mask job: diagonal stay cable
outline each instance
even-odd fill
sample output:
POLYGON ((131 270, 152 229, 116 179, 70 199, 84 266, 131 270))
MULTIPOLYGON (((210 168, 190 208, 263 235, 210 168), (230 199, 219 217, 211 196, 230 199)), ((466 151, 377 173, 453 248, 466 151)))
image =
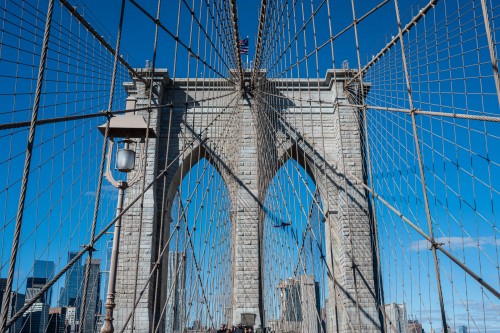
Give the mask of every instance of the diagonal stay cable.
POLYGON ((208 68, 215 73, 221 78, 225 80, 230 83, 234 84, 236 83, 227 78, 212 66, 209 64, 197 54, 184 42, 176 35, 169 30, 162 22, 151 15, 150 13, 134 0, 127 0, 130 2, 136 7, 148 18, 161 28, 165 32, 189 52, 190 55, 198 60, 204 64, 208 68))
MULTIPOLYGON (((101 161, 99 169, 99 175, 94 209, 91 228, 90 241, 87 246, 89 250, 88 259, 87 257, 88 264, 85 265, 81 306, 79 333, 83 331, 86 325, 87 297, 90 274, 95 241, 94 240, 97 224, 97 220, 99 212, 100 201, 106 156, 106 152, 108 144, 109 130, 110 125, 109 114, 107 114, 108 118, 105 129, 103 146, 101 154, 101 161)), ((125 0, 122 0, 121 4, 120 17, 118 27, 118 32, 114 56, 114 61, 110 87, 108 107, 107 110, 111 111, 113 104, 113 99, 115 91, 120 48, 125 6, 125 0)))
MULTIPOLYGON (((234 91, 229 93, 207 98, 196 100, 192 100, 176 104, 166 104, 154 105, 132 109, 127 109, 112 111, 108 112, 111 116, 129 113, 133 113, 137 111, 145 111, 149 109, 161 109, 167 107, 184 106, 187 104, 195 104, 213 100, 221 98, 227 97, 235 93, 234 91)), ((38 120, 36 121, 36 125, 42 125, 70 121, 92 118, 103 117, 107 117, 107 112, 101 112, 99 113, 94 113, 77 115, 77 114, 59 117, 50 118, 38 120)), ((30 121, 22 121, 20 122, 16 122, 5 124, 0 124, 0 131, 10 129, 26 127, 30 126, 30 121)))
POLYGON ((252 75, 252 81, 253 83, 256 77, 256 73, 260 65, 260 59, 262 51, 262 42, 265 20, 266 22, 266 14, 267 0, 262 0, 261 5, 259 22, 258 33, 257 45, 256 49, 254 65, 254 71, 252 75))
POLYGON ((434 8, 439 0, 431 0, 428 4, 419 11, 403 29, 402 27, 401 33, 393 37, 377 54, 363 67, 361 72, 356 73, 345 85, 348 85, 355 81, 360 75, 364 75, 368 69, 374 65, 377 61, 381 59, 383 55, 395 45, 405 34, 409 32, 411 28, 417 24, 421 18, 425 16, 427 12, 434 8))
MULTIPOLYGON (((123 326, 122 333, 126 328, 128 323, 132 318, 136 308, 140 301, 146 289, 150 283, 153 276, 156 270, 160 268, 160 263, 169 243, 172 238, 173 234, 172 234, 167 242, 163 248, 159 257, 157 260, 157 264, 153 267, 148 278, 142 287, 141 291, 139 292, 138 297, 134 299, 134 307, 132 311, 128 316, 123 326)), ((181 215, 185 215, 188 208, 187 206, 183 208, 181 215)), ((198 191, 194 190, 189 199, 188 197, 188 202, 192 200, 192 196, 198 191)), ((205 167, 201 176, 207 171, 208 163, 205 167)), ((227 126, 223 128, 227 132, 226 130, 231 128, 227 126)), ((233 117, 238 114, 233 110, 233 117)), ((200 185, 198 180, 196 187, 200 185)), ((212 181, 213 177, 210 177, 210 181, 212 181)), ((229 124, 233 122, 229 121, 229 124)), ((145 193, 145 191, 142 192, 145 193)))
POLYGON ((235 46, 234 50, 237 60, 239 76, 239 85, 242 90, 243 88, 243 83, 244 77, 240 53, 239 34, 238 24, 237 19, 238 21, 237 11, 236 0, 230 0, 231 11, 231 15, 233 30, 234 46, 235 46))
MULTIPOLYGON (((82 15, 78 13, 76 6, 72 6, 67 0, 59 0, 64 6, 79 22, 85 26, 85 27, 111 54, 115 54, 116 52, 110 44, 92 27, 90 23, 85 20, 82 15)), ((147 81, 120 55, 118 57, 119 62, 123 64, 135 77, 142 82, 147 85, 147 81)))
MULTIPOLYGON (((208 132, 210 127, 221 115, 225 114, 225 108, 211 121, 213 122, 201 131, 199 136, 196 137, 184 147, 160 173, 125 207, 122 212, 115 217, 94 237, 93 242, 97 242, 100 238, 104 236, 109 229, 115 224, 118 219, 122 218, 135 203, 140 199, 142 194, 146 192, 160 179, 165 176, 167 172, 175 163, 179 159, 190 149, 193 147, 196 142, 203 144, 207 139, 204 134, 208 132)), ((68 262, 60 272, 42 288, 40 290, 37 294, 9 319, 5 327, 8 328, 12 326, 15 322, 19 318, 44 294, 81 258, 85 253, 93 249, 87 245, 85 245, 72 260, 68 262)))
POLYGON ((7 327, 7 322, 12 294, 11 292, 18 252, 18 247, 22 226, 26 196, 28 188, 29 172, 31 164, 33 144, 35 140, 36 124, 39 111, 40 101, 40 97, 42 92, 43 80, 45 72, 48 48, 54 3, 54 0, 50 0, 48 4, 47 14, 45 24, 43 44, 39 63, 35 97, 33 105, 32 116, 27 143, 22 182, 17 211, 16 218, 16 222, 13 241, 11 250, 10 263, 5 289, 5 294, 0 315, 0 329, 5 331, 7 327))
MULTIPOLYGON (((500 292, 493 287, 485 281, 478 275, 465 265, 457 258, 445 249, 438 242, 432 241, 430 237, 415 224, 408 219, 404 215, 391 205, 384 199, 376 193, 374 189, 370 187, 361 180, 351 173, 349 171, 350 177, 346 175, 347 179, 354 184, 359 184, 368 191, 373 194, 373 196, 382 202, 386 206, 395 213, 402 218, 405 223, 406 223, 426 239, 434 247, 439 250, 448 257, 484 287, 490 292, 498 298, 500 298, 500 292)), ((328 166, 337 172, 342 176, 342 172, 333 164, 325 158, 328 166)), ((267 103, 266 101, 263 102, 267 103)))
MULTIPOLYGON (((287 72, 298 66, 307 59, 314 55, 319 51, 340 37, 354 26, 354 22, 349 23, 346 27, 336 34, 332 36, 303 57, 280 72, 275 75, 275 77, 280 77, 287 72)), ((359 23, 373 14, 379 9, 389 2, 389 0, 384 0, 368 12, 362 16, 358 18, 356 22, 359 23)), ((273 68, 283 56, 284 54, 283 52, 275 61, 269 68, 273 68)))
MULTIPOLYGON (((230 67, 226 61, 226 60, 220 53, 218 49, 214 44, 208 33, 204 27, 202 25, 200 21, 196 15, 194 11, 189 5, 186 0, 182 0, 185 6, 192 16, 194 20, 198 25, 200 29, 203 33, 210 45, 227 69, 230 69, 230 67)), ((218 28, 217 31, 219 32, 218 28)), ((219 36, 220 38, 220 33, 219 36)))

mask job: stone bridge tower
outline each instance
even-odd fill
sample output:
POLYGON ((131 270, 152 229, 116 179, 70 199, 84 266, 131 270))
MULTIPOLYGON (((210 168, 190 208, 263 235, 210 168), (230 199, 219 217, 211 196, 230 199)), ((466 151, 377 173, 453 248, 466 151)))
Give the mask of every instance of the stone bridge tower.
MULTIPOLYGON (((232 324, 240 323, 242 314, 255 314, 255 327, 260 327, 266 319, 263 308, 262 247, 264 214, 262 207, 266 188, 280 165, 293 158, 306 169, 318 186, 326 215, 325 232, 327 242, 326 257, 329 273, 328 325, 331 332, 381 332, 374 240, 367 196, 361 186, 345 181, 341 175, 342 167, 360 179, 364 178, 361 138, 362 124, 359 111, 348 104, 343 87, 347 71, 328 72, 326 78, 321 80, 295 80, 267 81, 261 72, 259 87, 269 93, 255 96, 249 90, 245 95, 235 91, 233 84, 224 79, 170 79, 168 71, 156 69, 154 79, 154 105, 163 105, 151 111, 151 125, 160 135, 149 143, 147 155, 146 184, 151 182, 167 166, 166 174, 145 194, 142 223, 139 223, 139 205, 135 205, 123 219, 123 224, 116 297, 115 328, 120 331, 133 308, 133 301, 140 291, 135 291, 136 281, 138 286, 146 285, 152 266, 157 262, 159 245, 168 238, 169 226, 160 227, 162 213, 169 222, 174 197, 181 180, 201 158, 206 158, 221 174, 229 190, 231 203, 233 277, 232 324), (267 164, 270 155, 278 162, 271 169, 267 164), (316 102, 334 100, 337 96, 338 106, 316 102)), ((134 322, 135 332, 151 332, 165 301, 165 284, 168 266, 164 258, 157 291, 154 282, 150 283, 136 309, 134 322), (155 292, 162 296, 155 303, 155 292)), ((147 106, 147 90, 139 80, 124 84, 130 99, 139 108, 147 106)), ((125 205, 140 193, 137 187, 128 189, 125 205)))

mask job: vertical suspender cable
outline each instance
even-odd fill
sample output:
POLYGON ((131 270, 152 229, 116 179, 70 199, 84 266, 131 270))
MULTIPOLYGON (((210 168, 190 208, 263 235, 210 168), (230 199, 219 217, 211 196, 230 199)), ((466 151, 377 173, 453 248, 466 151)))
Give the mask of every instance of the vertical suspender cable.
POLYGON ((491 30, 490 25, 489 17, 487 7, 486 0, 481 0, 481 4, 484 21, 485 28, 489 51, 491 59, 492 65, 493 74, 496 88, 497 96, 499 103, 500 107, 500 79, 498 71, 498 59, 495 51, 495 47, 491 30))
MULTIPOLYGON (((155 25, 155 32, 151 73, 148 95, 148 106, 147 128, 150 128, 151 121, 152 103, 153 92, 155 73, 157 54, 158 39, 159 27, 157 23, 155 25)), ((142 241, 142 223, 144 211, 144 206, 145 192, 143 191, 141 195, 140 203, 139 224, 139 235, 136 250, 136 263, 134 279, 135 283, 134 294, 134 305, 137 298, 137 287, 139 271, 140 253, 140 249, 142 241)), ((144 168, 143 166, 144 174, 142 180, 141 188, 144 189, 146 185, 147 164, 148 158, 146 157, 144 160, 139 162, 144 164, 144 168)), ((148 130, 145 137, 144 150, 147 157, 147 155, 149 146, 149 130, 148 130)), ((156 22, 159 22, 161 9, 161 0, 158 0, 156 22)), ((136 309, 134 309, 131 322, 132 332, 134 332, 135 324, 135 317, 136 309)), ((156 295, 154 302, 156 302, 156 295)), ((154 315, 153 320, 154 322, 154 315)))
POLYGON ((5 290, 5 295, 2 307, 2 311, 0 319, 0 332, 6 332, 6 327, 10 306, 14 273, 19 246, 19 242, 23 219, 25 201, 27 192, 32 153, 34 144, 36 128, 36 123, 38 116, 41 95, 47 57, 54 2, 54 0, 49 0, 44 32, 44 36, 43 41, 39 64, 37 82, 31 120, 27 142, 25 159, 20 193, 17 211, 15 229, 11 251, 10 262, 5 290))
POLYGON ((243 89, 244 76, 241 61, 240 50, 239 39, 239 35, 237 19, 237 15, 236 0, 231 0, 230 4, 231 6, 231 14, 233 29, 235 48, 236 55, 238 67, 240 89, 243 89))
MULTIPOLYGON (((357 26, 359 21, 356 15, 354 0, 351 1, 353 17, 353 27, 355 38, 357 59, 359 78, 359 86, 356 93, 361 95, 356 96, 356 103, 361 103, 362 106, 360 115, 364 129, 361 135, 364 136, 364 142, 362 141, 365 151, 365 164, 371 185, 373 188, 373 180, 368 132, 367 113, 367 107, 365 101, 366 94, 361 64, 361 54, 357 26)), ((378 299, 376 301, 383 319, 382 327, 386 325, 391 327, 394 332, 395 328, 390 321, 387 322, 387 318, 385 308, 380 256, 378 240, 378 235, 379 235, 377 222, 376 209, 374 206, 372 212, 372 217, 374 236, 374 243, 376 266, 375 280, 378 286, 377 295, 378 299)), ((374 202, 374 197, 372 193, 372 202, 374 202)))
POLYGON ((261 5, 258 33, 257 44, 254 63, 254 70, 252 76, 252 83, 256 79, 257 75, 256 76, 258 68, 259 70, 260 64, 260 59, 262 51, 262 38, 266 16, 266 12, 267 0, 262 0, 261 5))
POLYGON ((407 90, 411 113, 411 119, 416 152, 417 161, 419 166, 425 211, 429 230, 429 235, 431 242, 431 248, 433 255, 433 259, 435 268, 437 289, 440 305, 441 315, 444 333, 448 333, 444 303, 442 292, 441 283, 439 260, 436 247, 436 242, 434 238, 432 218, 431 218, 426 184, 424 167, 420 147, 413 101, 411 85, 410 81, 403 37, 403 33, 399 11, 398 0, 394 0, 397 21, 399 33, 399 40, 401 47, 401 52, 407 90))
MULTIPOLYGON (((107 146, 107 142, 109 133, 109 119, 106 124, 101 160, 96 198, 92 226, 90 242, 87 247, 89 252, 88 262, 85 266, 84 281, 82 292, 82 298, 80 319, 79 332, 80 333, 82 332, 85 325, 87 294, 92 257, 93 245, 95 242, 95 233, 99 209, 100 197, 101 192, 107 146)), ((117 68, 121 37, 125 4, 125 0, 122 0, 119 25, 114 57, 114 62, 110 88, 110 92, 107 113, 109 118, 113 103, 113 98, 116 82, 116 78, 117 68)))

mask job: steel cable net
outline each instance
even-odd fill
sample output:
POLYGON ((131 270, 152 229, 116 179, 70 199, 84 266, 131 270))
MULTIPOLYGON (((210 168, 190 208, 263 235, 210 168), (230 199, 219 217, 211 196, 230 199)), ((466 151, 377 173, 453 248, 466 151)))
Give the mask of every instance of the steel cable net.
POLYGON ((191 0, 145 2, 125 0, 99 8, 86 1, 5 1, 0 6, 0 106, 0 202, 2 206, 0 280, 0 332, 54 332, 64 328, 76 332, 94 332, 114 318, 115 331, 147 332, 215 331, 221 324, 242 324, 246 313, 270 332, 500 332, 500 278, 498 228, 500 155, 498 47, 499 4, 491 0, 382 0, 378 2, 315 0, 264 0, 255 10, 255 52, 253 61, 243 66, 239 38, 243 1, 191 0), (115 168, 117 147, 122 145, 108 127, 96 128, 111 118, 138 114, 154 132, 134 143, 136 169, 127 176, 115 168), (127 182, 122 208, 112 178, 127 182), (134 49, 145 50, 139 62, 126 52, 134 49), (107 290, 114 273, 116 263, 116 285, 107 290))
MULTIPOLYGON (((359 206, 350 184, 364 184, 357 188, 365 193, 371 211, 373 255, 375 281, 372 296, 378 309, 377 328, 398 332, 443 331, 498 331, 499 298, 498 230, 495 213, 498 209, 498 186, 493 176, 498 165, 498 81, 497 56, 498 4, 487 1, 383 1, 376 3, 353 1, 342 4, 329 1, 277 1, 263 4, 254 73, 265 72, 267 81, 262 80, 255 93, 263 120, 273 130, 266 134, 286 151, 284 158, 269 156, 269 169, 281 176, 283 159, 295 159, 314 176, 315 183, 324 184, 330 166, 338 174, 337 183, 339 194, 319 186, 326 228, 326 243, 333 241, 332 247, 343 245, 353 267, 361 267, 366 258, 355 249, 365 247, 367 241, 356 233, 359 206), (330 141, 335 114, 340 114, 340 130, 347 134, 354 127, 361 138, 360 146, 352 147, 352 136, 344 135, 330 141), (347 243, 335 239, 338 235, 329 235, 328 223, 334 225, 343 219, 349 224, 342 232, 348 238, 347 243), (321 91, 325 76, 335 81, 328 94, 321 91), (353 116, 344 110, 347 103, 355 106, 355 116, 343 124, 342 119, 353 116), (352 157, 360 147, 363 171, 352 157), (331 144, 339 147, 340 153, 331 153, 331 144), (328 68, 338 69, 328 76, 328 68)), ((304 330, 304 302, 316 299, 301 293, 303 287, 297 273, 292 271, 295 261, 309 262, 310 267, 324 266, 326 270, 337 265, 322 261, 321 250, 312 259, 292 251, 300 242, 284 235, 295 228, 307 235, 313 235, 297 218, 280 225, 269 218, 264 254, 269 258, 264 265, 266 318, 275 331, 304 330), (288 255, 274 254, 274 248, 288 249, 288 255), (294 318, 283 307, 285 303, 295 311, 294 318), (281 289, 275 281, 283 280, 281 289)), ((314 277, 324 296, 318 298, 316 329, 330 332, 334 329, 360 331, 374 328, 365 322, 363 285, 370 272, 360 270, 350 276, 349 286, 358 284, 358 290, 352 289, 350 295, 359 306, 342 296, 346 291, 322 282, 322 275, 314 277), (332 314, 332 302, 336 312, 345 311, 345 316, 332 314)), ((276 190, 280 187, 273 179, 266 198, 270 216, 278 215, 300 185, 300 180, 290 180, 292 190, 276 190), (281 205, 270 204, 273 195, 281 205)), ((298 198, 300 209, 310 207, 314 189, 298 198)), ((336 280, 334 271, 327 273, 327 281, 336 280)), ((339 280, 348 277, 337 270, 339 280)))
POLYGON ((167 279, 167 298, 165 310, 166 331, 183 331, 190 327, 200 330, 212 328, 218 323, 227 322, 227 317, 231 307, 231 290, 232 282, 230 273, 232 264, 231 259, 231 225, 229 217, 230 207, 229 195, 223 180, 216 170, 206 159, 202 159, 186 176, 174 201, 174 205, 172 209, 171 239, 168 256, 169 268, 172 273, 167 279), (192 185, 199 182, 205 183, 200 185, 203 190, 194 189, 192 185))
MULTIPOLYGON (((48 1, 6 1, 1 5, 2 25, 0 46, 3 90, 1 97, 3 108, 0 115, 2 148, 0 164, 3 176, 0 185, 3 211, 1 229, 1 280, 2 318, 0 331, 51 332, 62 329, 80 332, 93 332, 100 329, 105 315, 104 307, 112 255, 113 227, 119 219, 115 215, 117 189, 107 181, 111 177, 125 181, 127 176, 115 169, 116 154, 105 156, 112 136, 104 126, 101 134, 97 128, 111 117, 133 114, 142 115, 146 123, 156 125, 156 119, 149 116, 161 100, 156 89, 178 77, 190 78, 195 86, 199 76, 207 80, 213 89, 231 87, 230 69, 235 68, 236 59, 234 50, 225 50, 227 45, 235 45, 229 34, 232 28, 229 4, 221 2, 211 8, 208 1, 194 5, 179 1, 175 6, 158 4, 144 7, 134 1, 115 6, 115 29, 101 23, 103 19, 84 2, 48 1), (138 38, 130 32, 130 23, 138 18, 149 31, 147 42, 150 56, 144 69, 144 59, 137 63, 121 50, 121 42, 126 46, 138 38), (171 72, 157 70, 155 60, 158 54, 171 49, 175 50, 163 65, 171 72), (154 21, 163 8, 177 12, 179 19, 154 21), (125 102, 132 88, 138 98, 137 107, 130 108, 125 102), (122 84, 136 81, 143 86, 135 88, 122 84), (110 173, 105 176, 106 158, 110 159, 110 173), (181 19, 190 22, 190 29, 180 25, 181 19), (159 34, 168 42, 158 44, 159 34)), ((179 184, 179 199, 170 198, 169 205, 184 208, 172 210, 172 231, 162 230, 172 241, 170 248, 184 254, 186 299, 182 327, 192 327, 195 320, 200 327, 211 327, 227 321, 227 310, 231 295, 230 249, 229 204, 225 187, 214 168, 202 162, 196 173, 196 182, 179 184), (195 208, 187 194, 197 200, 195 208)), ((203 116, 183 142, 187 147, 199 142, 209 127, 220 142, 206 142, 205 147, 222 147, 228 136, 223 130, 230 116, 221 115, 235 93, 227 89, 224 93, 217 92, 194 99, 187 94, 175 104, 170 100, 164 111, 181 115, 188 104, 207 105, 216 111, 203 116)), ((146 187, 151 187, 152 163, 137 157, 136 168, 140 162, 147 175, 127 190, 123 219, 137 215, 141 220, 148 202, 144 195, 146 187)), ((130 311, 124 310, 120 319, 134 323, 137 305, 145 295, 140 291, 157 282, 151 278, 145 282, 138 277, 139 266, 132 272, 123 270, 119 262, 118 290, 126 279, 133 282, 134 289, 130 311)), ((164 331, 167 327, 165 316, 170 315, 178 296, 163 304, 153 329, 164 331)), ((166 243, 153 250, 159 260, 173 256, 166 243)), ((162 169, 168 170, 184 152, 177 150, 178 157, 168 155, 162 169)), ((154 139, 147 137, 135 147, 138 155, 140 147, 154 146, 154 139)), ((125 226, 123 234, 144 230, 142 224, 125 226)), ((147 266, 146 274, 156 278, 157 268, 147 266)), ((157 133, 169 137, 167 116, 164 133, 157 133)), ((134 255, 144 246, 134 243, 134 255)), ((127 179, 134 177, 134 170, 127 179)))
MULTIPOLYGON (((35 296, 81 249, 81 244, 87 244, 91 236, 103 138, 96 128, 105 121, 103 117, 86 117, 90 115, 98 115, 108 106, 114 57, 59 3, 53 8, 50 38, 45 46, 43 42, 48 8, 48 3, 7 1, 2 4, 2 30, 0 39, 2 92, 1 97, 2 109, 0 117, 2 126, 1 141, 2 148, 0 166, 2 174, 0 188, 2 204, 1 240, 1 293, 4 300, 9 268, 13 269, 10 304, 8 315, 9 319, 35 296), (37 127, 31 146, 31 164, 24 184, 23 164, 26 155, 29 127, 35 103, 38 114, 36 122, 48 124, 37 127), (12 263, 11 251, 16 233, 16 221, 22 211, 24 222, 19 230, 18 247, 15 267, 12 263), (38 73, 44 47, 46 54, 43 77, 38 73), (23 207, 18 205, 23 188, 25 194, 23 207), (42 88, 37 92, 37 80, 42 88), (56 118, 60 121, 48 121, 56 118)), ((77 277, 81 285, 69 286, 63 278, 56 283, 12 324, 12 332, 48 330, 49 306, 64 306, 81 302, 82 271, 86 265, 94 268, 103 256, 91 259, 84 258, 77 259, 70 273, 77 277), (40 310, 46 315, 40 317, 40 310)), ((98 197, 100 209, 96 223, 101 227, 113 217, 111 208, 117 203, 112 189, 105 186, 98 197)), ((99 295, 100 270, 92 269, 86 294, 94 297, 94 308, 98 307, 95 295, 99 295)), ((125 92, 117 90, 114 94, 113 108, 118 110, 124 107, 125 92)), ((122 65, 116 71, 117 80, 125 80, 129 75, 122 65)), ((93 245, 103 253, 105 252, 105 240, 93 245)))

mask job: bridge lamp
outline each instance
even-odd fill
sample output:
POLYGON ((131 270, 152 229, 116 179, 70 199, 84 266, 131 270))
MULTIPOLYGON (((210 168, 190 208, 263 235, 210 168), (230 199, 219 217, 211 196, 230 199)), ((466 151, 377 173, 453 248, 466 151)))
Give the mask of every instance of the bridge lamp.
MULTIPOLYGON (((143 176, 143 168, 145 152, 145 147, 144 143, 146 136, 150 138, 156 138, 156 134, 154 130, 148 127, 143 117, 139 115, 126 114, 126 115, 109 118, 108 122, 98 127, 99 131, 104 135, 108 126, 108 132, 109 142, 106 157, 106 165, 105 176, 112 185, 118 188, 118 199, 116 211, 116 215, 119 216, 123 210, 123 204, 126 189, 139 181, 143 176), (126 175, 126 180, 119 180, 115 179, 111 165, 113 159, 115 163, 114 169, 126 175), (136 152, 139 151, 138 165, 136 171, 136 152), (116 144, 116 152, 113 151, 116 144)), ((116 305, 114 301, 118 259, 120 241, 121 221, 119 217, 115 224, 113 239, 113 244, 110 262, 107 297, 105 305, 106 311, 103 325, 101 329, 102 333, 114 333, 113 320, 113 311, 116 305)), ((135 109, 135 99, 127 98, 127 109, 135 109)))
MULTIPOLYGON (((128 115, 114 117, 110 118, 109 122, 98 127, 99 131, 104 135, 107 126, 109 126, 108 133, 109 141, 108 150, 106 156, 106 167, 105 176, 116 188, 124 187, 126 188, 133 185, 142 176, 142 172, 144 153, 144 140, 147 136, 150 138, 156 138, 156 133, 152 128, 148 128, 144 118, 140 115, 128 115), (115 160, 115 169, 123 173, 127 174, 135 170, 132 176, 127 175, 129 182, 120 181, 115 179, 112 173, 111 164, 112 160, 115 160), (135 171, 136 152, 139 151, 139 157, 138 170, 135 171), (117 148, 113 158, 113 149, 116 143, 117 148)), ((135 104, 132 106, 135 108, 135 104)))
POLYGON ((123 148, 117 149, 116 158, 116 164, 118 171, 128 173, 135 169, 135 160, 136 156, 135 149, 131 149, 131 145, 135 143, 135 141, 128 139, 126 139, 119 142, 124 144, 123 148))

